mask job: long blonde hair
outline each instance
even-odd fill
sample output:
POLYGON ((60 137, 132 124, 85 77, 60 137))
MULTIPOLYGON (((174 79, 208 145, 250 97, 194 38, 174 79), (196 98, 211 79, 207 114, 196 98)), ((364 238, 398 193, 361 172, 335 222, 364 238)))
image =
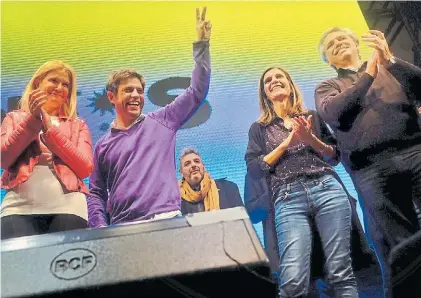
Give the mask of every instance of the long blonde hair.
POLYGON ((56 70, 60 70, 64 69, 68 73, 70 81, 70 87, 69 98, 64 104, 62 108, 63 113, 68 117, 75 118, 77 117, 77 96, 76 73, 74 69, 68 64, 60 60, 53 60, 47 62, 40 66, 31 79, 25 89, 21 98, 19 102, 19 108, 25 112, 29 112, 29 106, 28 102, 30 93, 37 88, 41 81, 51 72, 56 70))
POLYGON ((267 98, 264 88, 264 77, 267 72, 273 69, 278 69, 282 71, 288 79, 291 89, 291 95, 289 99, 289 104, 286 105, 286 113, 289 117, 293 117, 307 112, 306 107, 305 109, 303 98, 301 92, 292 80, 288 72, 280 67, 270 67, 263 72, 259 81, 259 104, 261 113, 258 120, 259 123, 266 125, 272 122, 277 116, 275 111, 273 107, 273 103, 267 98))

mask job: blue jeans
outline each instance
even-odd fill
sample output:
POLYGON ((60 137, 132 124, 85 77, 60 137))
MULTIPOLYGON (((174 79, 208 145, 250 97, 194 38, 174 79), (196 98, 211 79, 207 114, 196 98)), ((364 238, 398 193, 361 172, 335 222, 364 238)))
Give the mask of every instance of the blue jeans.
POLYGON ((279 279, 280 297, 298 297, 307 295, 310 284, 310 274, 312 241, 313 235, 311 222, 313 219, 320 236, 324 253, 326 258, 325 269, 327 281, 333 289, 336 297, 346 298, 351 297, 358 297, 357 286, 353 271, 350 253, 351 207, 347 196, 340 183, 331 175, 325 175, 315 179, 301 178, 294 182, 282 186, 279 191, 275 203, 275 221, 280 259, 280 268, 279 279))

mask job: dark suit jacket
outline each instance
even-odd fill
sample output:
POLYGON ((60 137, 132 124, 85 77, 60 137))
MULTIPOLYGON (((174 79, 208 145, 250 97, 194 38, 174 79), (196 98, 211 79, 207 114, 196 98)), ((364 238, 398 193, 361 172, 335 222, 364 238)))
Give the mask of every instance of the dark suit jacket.
MULTIPOLYGON (((244 195, 245 201, 245 206, 253 223, 257 223, 262 221, 264 234, 265 250, 268 256, 270 262, 271 268, 274 272, 279 270, 279 259, 277 239, 274 218, 274 209, 271 191, 268 186, 267 176, 262 175, 257 159, 259 156, 266 155, 264 126, 256 121, 251 127, 249 133, 249 142, 246 154, 247 170, 244 195)), ((348 192, 348 196, 352 209, 352 229, 351 240, 352 258, 354 270, 369 267, 376 262, 375 256, 368 246, 365 236, 356 211, 356 201, 348 192)), ((314 237, 312 253, 312 274, 314 278, 324 276, 323 268, 325 259, 323 253, 319 235, 314 228, 314 237)), ((328 144, 335 145, 336 142, 326 125, 315 111, 310 110, 309 112, 313 117, 313 130, 316 136, 328 144)), ((334 176, 343 186, 346 192, 345 187, 337 174, 334 176)), ((338 155, 335 159, 339 161, 339 152, 337 149, 338 155)))
MULTIPOLYGON (((240 206, 244 206, 243 202, 240 195, 238 187, 235 183, 224 179, 215 179, 219 194, 219 199, 220 209, 224 209, 236 207, 240 206)), ((201 212, 205 211, 204 204, 203 200, 197 203, 193 203, 186 201, 183 198, 181 201, 181 210, 182 214, 201 212)))

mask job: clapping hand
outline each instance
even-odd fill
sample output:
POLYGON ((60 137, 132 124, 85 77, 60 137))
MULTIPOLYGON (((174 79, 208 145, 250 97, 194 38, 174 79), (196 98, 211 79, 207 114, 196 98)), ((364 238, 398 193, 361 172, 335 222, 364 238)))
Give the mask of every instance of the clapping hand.
POLYGON ((378 63, 379 65, 378 59, 378 55, 377 51, 373 51, 372 57, 368 60, 366 70, 365 72, 372 76, 374 79, 377 76, 379 68, 378 63))
POLYGON ((312 115, 309 115, 306 119, 304 116, 300 116, 293 118, 292 117, 293 127, 293 131, 295 135, 296 139, 301 140, 304 144, 309 145, 311 145, 313 141, 314 137, 313 133, 312 132, 312 115))
POLYGON ((38 89, 34 89, 29 95, 28 104, 30 113, 34 116, 38 118, 42 117, 40 115, 42 107, 48 100, 45 92, 38 89))
POLYGON ((367 42, 367 46, 368 46, 374 49, 377 53, 377 57, 378 61, 381 65, 385 65, 390 59, 393 55, 391 53, 387 42, 383 33, 377 30, 369 30, 370 34, 364 34, 361 36, 363 41, 367 42))

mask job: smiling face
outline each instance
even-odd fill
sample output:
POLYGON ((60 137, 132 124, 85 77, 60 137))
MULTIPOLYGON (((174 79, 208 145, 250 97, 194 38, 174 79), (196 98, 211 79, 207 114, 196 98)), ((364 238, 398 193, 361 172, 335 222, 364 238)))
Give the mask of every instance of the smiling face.
POLYGON ((359 59, 359 51, 358 47, 356 43, 346 32, 340 31, 336 31, 331 33, 326 36, 323 42, 323 47, 327 62, 337 68, 342 68, 347 67, 351 65, 359 59))
POLYGON ((289 98, 291 93, 291 86, 289 81, 286 75, 281 69, 273 68, 265 73, 263 78, 264 90, 267 98, 271 101, 283 101, 289 98))
POLYGON ((69 100, 69 95, 71 91, 71 82, 69 74, 67 70, 63 69, 58 69, 48 72, 47 74, 37 85, 37 89, 44 91, 47 97, 48 101, 44 104, 43 108, 50 114, 54 114, 58 112, 62 107, 64 103, 69 100))
POLYGON ((107 94, 111 103, 114 104, 117 116, 121 123, 127 124, 132 122, 139 117, 142 111, 144 104, 144 89, 142 84, 140 80, 136 77, 131 77, 121 80, 117 91, 115 95, 112 91, 108 91, 107 94))
POLYGON ((191 153, 184 156, 181 160, 181 166, 180 171, 182 175, 185 180, 192 188, 196 187, 200 184, 204 177, 205 169, 201 159, 196 153, 191 153))

